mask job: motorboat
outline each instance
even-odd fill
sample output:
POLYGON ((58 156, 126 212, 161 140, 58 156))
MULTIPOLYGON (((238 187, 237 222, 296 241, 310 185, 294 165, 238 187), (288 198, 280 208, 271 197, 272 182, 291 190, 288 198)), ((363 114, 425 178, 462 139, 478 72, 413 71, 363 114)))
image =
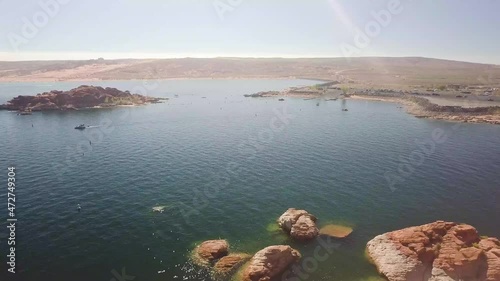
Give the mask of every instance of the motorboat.
POLYGON ((27 109, 19 110, 17 115, 32 115, 32 112, 30 108, 25 108, 27 109))
POLYGON ((87 127, 83 124, 80 125, 75 127, 75 129, 79 130, 83 130, 87 127))

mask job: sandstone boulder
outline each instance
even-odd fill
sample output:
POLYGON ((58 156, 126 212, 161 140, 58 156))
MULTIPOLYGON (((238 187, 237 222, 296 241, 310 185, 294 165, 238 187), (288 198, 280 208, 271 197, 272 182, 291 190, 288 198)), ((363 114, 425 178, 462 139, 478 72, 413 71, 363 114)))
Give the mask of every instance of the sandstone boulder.
POLYGON ((311 217, 307 215, 303 215, 298 218, 298 219, 295 224, 294 223, 290 232, 290 236, 295 239, 300 240, 308 240, 312 239, 318 235, 319 231, 315 223, 311 218, 311 217))
POLYGON ((428 281, 450 281, 454 280, 493 281, 500 281, 500 242, 495 238, 487 238, 481 239, 476 229, 470 225, 458 224, 450 222, 439 221, 434 223, 399 230, 380 235, 368 242, 367 249, 369 255, 379 271, 391 281, 421 280, 428 281))
POLYGON ((483 238, 478 244, 479 248, 485 251, 487 262, 488 267, 486 275, 488 281, 500 280, 500 243, 499 239, 495 238, 483 238))
POLYGON ((294 208, 290 208, 278 218, 278 224, 285 232, 290 234, 294 238, 300 240, 308 240, 313 238, 318 235, 319 231, 316 225, 316 217, 304 210, 298 210, 294 208))
POLYGON ((292 227, 302 215, 309 215, 308 211, 302 210, 298 210, 294 208, 289 208, 287 211, 278 218, 278 223, 279 225, 284 231, 289 232, 291 231, 292 227))
POLYGON ((288 267, 300 259, 300 253, 289 246, 285 245, 278 245, 276 246, 270 246, 261 250, 254 255, 250 261, 248 266, 243 273, 243 281, 270 281, 282 274, 288 267))
POLYGON ((195 248, 193 255, 194 262, 200 265, 210 265, 215 261, 227 255, 228 253, 229 245, 226 240, 209 240, 205 241, 195 248))

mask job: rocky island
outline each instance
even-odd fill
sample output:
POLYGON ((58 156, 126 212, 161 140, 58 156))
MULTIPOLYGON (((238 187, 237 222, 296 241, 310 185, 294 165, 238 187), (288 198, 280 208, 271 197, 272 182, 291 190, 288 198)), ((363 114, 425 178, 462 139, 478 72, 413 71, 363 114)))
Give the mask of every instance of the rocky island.
POLYGON ((154 98, 119 90, 114 88, 82 85, 74 89, 67 91, 59 91, 55 90, 48 92, 40 93, 34 96, 19 96, 14 98, 4 105, 0 105, 0 109, 7 110, 14 110, 24 112, 58 110, 75 110, 87 108, 107 108, 119 106, 128 106, 149 104, 156 103, 160 103, 165 98, 154 98))

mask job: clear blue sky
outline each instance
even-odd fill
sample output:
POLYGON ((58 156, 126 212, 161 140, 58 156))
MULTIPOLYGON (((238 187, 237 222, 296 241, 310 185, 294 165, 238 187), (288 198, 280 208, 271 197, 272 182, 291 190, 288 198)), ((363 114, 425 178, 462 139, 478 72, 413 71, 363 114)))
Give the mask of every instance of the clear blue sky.
MULTIPOLYGON (((23 35, 24 18, 33 23, 36 14, 42 22, 44 11, 39 2, 53 2, 59 0, 0 0, 0 60, 39 59, 87 59, 102 56, 106 58, 133 57, 203 57, 226 56, 338 57, 344 55, 340 46, 347 44, 354 46, 355 28, 364 29, 369 22, 374 20, 371 11, 387 10, 388 3, 394 0, 185 0, 63 0, 70 2, 59 6, 59 11, 48 17, 48 22, 39 24, 40 28, 32 38, 23 35), (218 3, 221 10, 215 10, 218 3), (17 52, 13 46, 17 44, 17 52)), ((403 11, 392 15, 392 19, 367 45, 358 49, 352 56, 418 56, 500 64, 500 0, 400 0, 403 11)))

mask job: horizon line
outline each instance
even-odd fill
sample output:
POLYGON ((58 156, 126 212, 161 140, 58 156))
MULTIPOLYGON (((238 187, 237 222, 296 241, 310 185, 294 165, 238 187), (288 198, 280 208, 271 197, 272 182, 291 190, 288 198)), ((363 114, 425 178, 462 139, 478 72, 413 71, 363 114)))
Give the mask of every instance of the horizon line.
POLYGON ((341 56, 289 56, 285 55, 281 56, 276 56, 272 55, 268 56, 256 56, 246 55, 224 56, 217 55, 199 56, 194 55, 167 56, 137 57, 119 57, 107 58, 104 56, 95 56, 91 58, 61 59, 48 58, 30 59, 6 59, 1 55, 6 53, 4 52, 0 52, 0 63, 11 62, 48 62, 52 61, 56 62, 71 61, 96 61, 100 59, 107 61, 132 60, 164 60, 187 59, 348 59, 371 58, 377 58, 424 59, 438 60, 445 61, 466 63, 487 65, 500 66, 500 63, 489 63, 474 61, 454 59, 419 56, 412 55, 410 56, 353 56, 349 57, 341 56))

